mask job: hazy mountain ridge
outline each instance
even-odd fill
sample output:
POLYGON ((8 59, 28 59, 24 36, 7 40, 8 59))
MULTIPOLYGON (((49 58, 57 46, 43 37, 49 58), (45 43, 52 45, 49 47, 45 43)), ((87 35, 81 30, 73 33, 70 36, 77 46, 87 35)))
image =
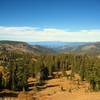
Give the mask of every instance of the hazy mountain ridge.
POLYGON ((55 41, 50 42, 46 41, 46 42, 29 43, 16 41, 0 41, 0 51, 5 51, 3 50, 12 51, 19 51, 23 52, 36 53, 63 53, 70 52, 81 53, 96 54, 100 54, 100 42, 93 42, 95 43, 91 42, 93 43, 89 42, 53 42, 55 41))
POLYGON ((54 52, 50 49, 42 46, 36 45, 31 45, 25 42, 15 41, 0 41, 0 51, 18 51, 32 53, 50 53, 54 52))
POLYGON ((66 46, 62 48, 61 47, 61 52, 73 52, 82 53, 95 54, 100 54, 100 42, 95 42, 93 43, 89 43, 82 45, 76 46, 72 46, 68 47, 68 45, 66 48, 66 46))
POLYGON ((48 41, 44 42, 46 41, 42 42, 36 42, 32 44, 36 44, 47 47, 58 53, 73 52, 77 53, 81 53, 96 54, 100 54, 100 42, 63 42, 57 41, 59 42, 55 41, 50 41, 52 42, 48 41))
POLYGON ((77 46, 87 44, 87 42, 69 42, 55 41, 41 41, 39 42, 31 42, 28 44, 35 45, 39 45, 51 48, 54 48, 66 46, 77 46))

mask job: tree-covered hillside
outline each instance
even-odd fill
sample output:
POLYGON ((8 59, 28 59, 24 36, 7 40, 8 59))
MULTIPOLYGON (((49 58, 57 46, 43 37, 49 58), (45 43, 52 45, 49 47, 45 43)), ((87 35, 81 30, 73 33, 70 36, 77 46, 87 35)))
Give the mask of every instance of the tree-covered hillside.
POLYGON ((85 80, 89 82, 91 86, 91 89, 96 90, 100 90, 100 59, 92 55, 88 55, 84 54, 84 55, 72 53, 64 54, 45 54, 35 55, 32 53, 25 53, 12 51, 8 52, 9 51, 5 51, 1 53, 0 54, 0 89, 8 89, 17 91, 18 90, 28 90, 28 81, 27 81, 30 76, 35 78, 39 75, 40 75, 40 79, 39 77, 40 82, 47 79, 51 76, 53 79, 54 77, 54 73, 56 73, 58 78, 61 74, 61 76, 66 76, 66 71, 72 71, 71 75, 71 79, 73 79, 75 74, 78 73, 81 77, 81 81, 83 81, 85 80))

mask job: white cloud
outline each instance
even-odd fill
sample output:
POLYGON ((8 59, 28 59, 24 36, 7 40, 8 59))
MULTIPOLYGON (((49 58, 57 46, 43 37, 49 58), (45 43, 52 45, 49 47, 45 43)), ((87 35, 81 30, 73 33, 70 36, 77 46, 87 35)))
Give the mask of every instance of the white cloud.
POLYGON ((39 28, 29 27, 10 27, 0 26, 0 40, 12 40, 27 41, 65 41, 69 42, 76 41, 100 41, 100 29, 96 30, 98 29, 94 30, 96 29, 88 30, 81 30, 76 32, 66 31, 61 29, 49 28, 45 28, 41 30, 37 29, 39 28))

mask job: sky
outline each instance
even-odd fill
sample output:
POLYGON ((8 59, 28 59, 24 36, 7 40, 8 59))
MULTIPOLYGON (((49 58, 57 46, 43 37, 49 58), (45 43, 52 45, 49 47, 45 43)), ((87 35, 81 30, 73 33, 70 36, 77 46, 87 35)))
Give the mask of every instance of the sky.
POLYGON ((100 41, 100 0, 0 0, 0 40, 5 40, 24 41, 28 42, 41 41, 58 41, 77 42, 89 42, 100 41))

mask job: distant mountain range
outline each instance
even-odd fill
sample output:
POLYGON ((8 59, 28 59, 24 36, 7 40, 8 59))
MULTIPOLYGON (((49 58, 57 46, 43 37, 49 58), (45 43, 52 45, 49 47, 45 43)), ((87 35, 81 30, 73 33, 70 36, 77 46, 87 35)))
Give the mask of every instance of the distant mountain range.
POLYGON ((3 51, 15 51, 19 52, 17 51, 32 53, 39 54, 43 53, 41 54, 46 53, 66 53, 70 52, 81 53, 96 54, 100 54, 100 42, 54 42, 56 41, 48 42, 50 41, 42 42, 34 42, 28 43, 24 42, 12 41, 0 41, 0 49, 1 53, 3 51))
POLYGON ((28 44, 35 45, 39 45, 51 48, 55 47, 68 46, 77 46, 85 44, 87 44, 87 42, 68 42, 54 41, 42 41, 38 42, 31 42, 28 44))
MULTIPOLYGON (((95 42, 93 43, 89 43, 82 45, 74 47, 73 46, 70 50, 71 52, 83 53, 92 54, 100 54, 100 42, 95 42)), ((62 52, 63 50, 66 51, 64 52, 69 51, 68 49, 63 49, 62 52)))
POLYGON ((0 49, 1 53, 3 51, 14 51, 21 52, 34 53, 38 54, 41 53, 50 53, 54 52, 52 49, 38 45, 31 45, 25 42, 15 41, 0 41, 0 49))

